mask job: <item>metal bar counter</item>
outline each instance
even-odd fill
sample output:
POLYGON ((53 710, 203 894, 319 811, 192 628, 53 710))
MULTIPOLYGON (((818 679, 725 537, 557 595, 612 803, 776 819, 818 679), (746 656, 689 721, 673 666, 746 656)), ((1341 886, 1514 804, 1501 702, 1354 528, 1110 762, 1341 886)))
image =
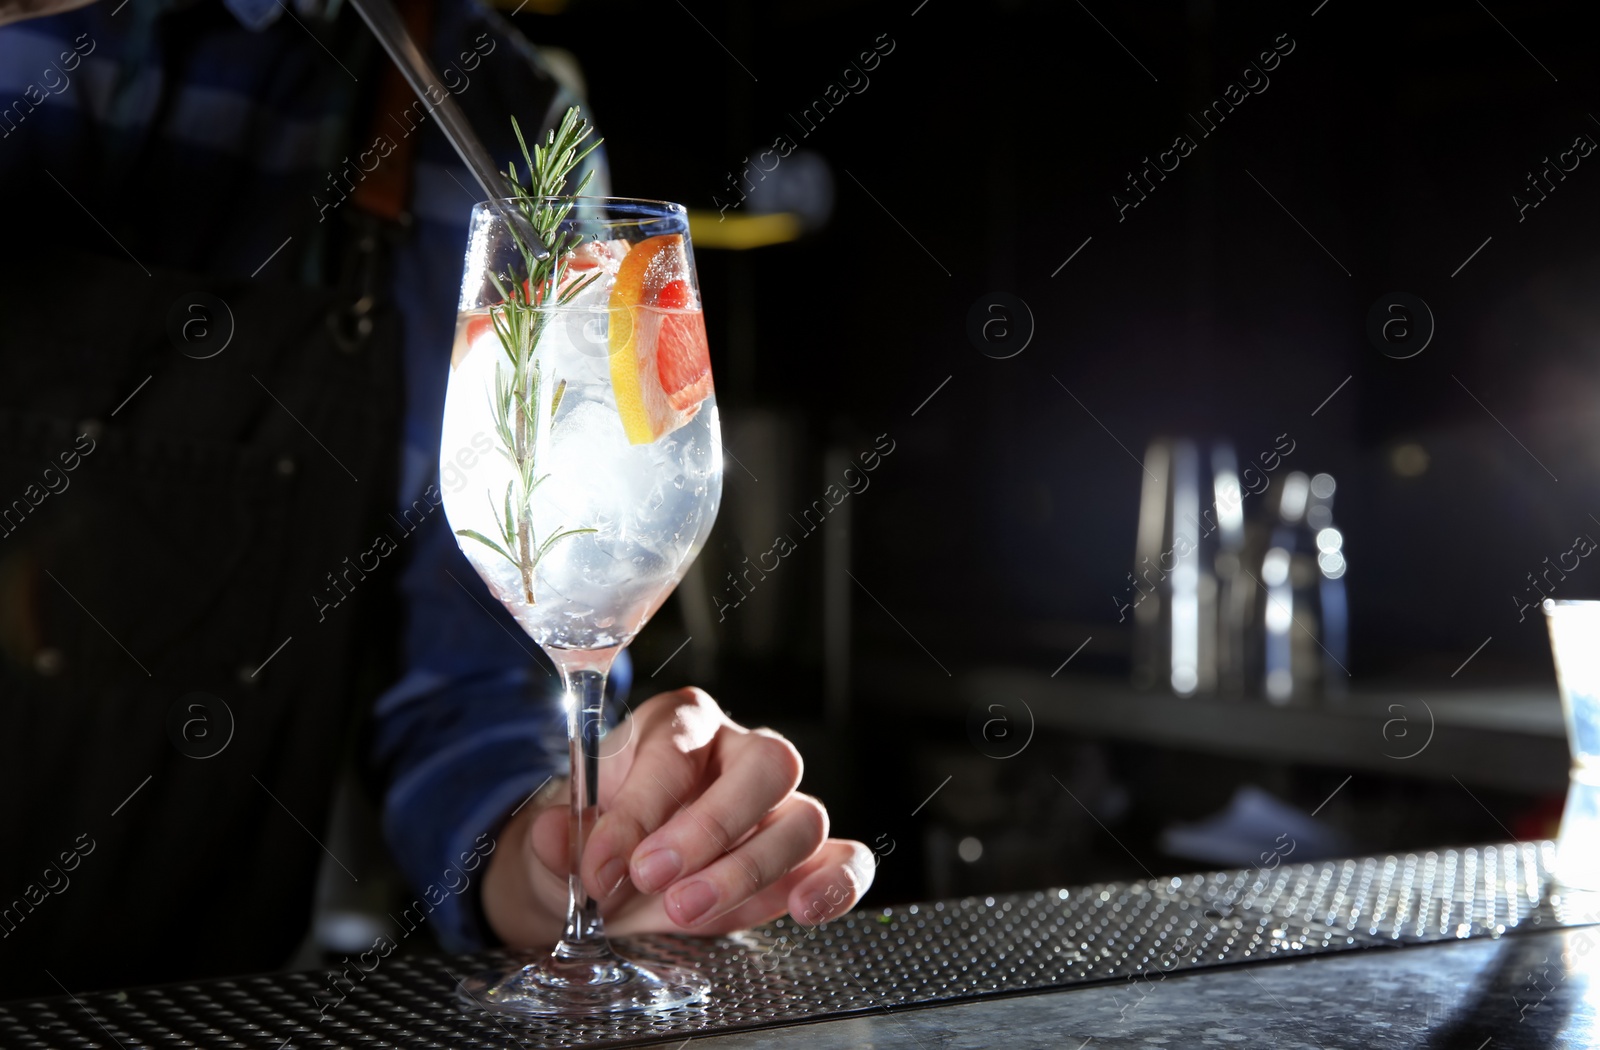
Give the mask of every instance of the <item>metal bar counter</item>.
POLYGON ((782 921, 750 934, 712 941, 644 937, 625 943, 625 950, 700 966, 715 984, 709 1003, 660 1015, 523 1022, 455 1007, 456 981, 499 956, 386 958, 348 987, 319 972, 269 975, 0 1004, 0 1048, 102 1047, 305 1048, 359 1047, 446 1048, 702 1045, 714 1048, 905 1047, 1186 1047, 1587 1047, 1600 1044, 1588 974, 1600 967, 1600 932, 1578 928, 1600 917, 1590 896, 1559 891, 1549 877, 1555 846, 1547 842, 1495 845, 1047 890, 856 913, 810 931, 782 921))

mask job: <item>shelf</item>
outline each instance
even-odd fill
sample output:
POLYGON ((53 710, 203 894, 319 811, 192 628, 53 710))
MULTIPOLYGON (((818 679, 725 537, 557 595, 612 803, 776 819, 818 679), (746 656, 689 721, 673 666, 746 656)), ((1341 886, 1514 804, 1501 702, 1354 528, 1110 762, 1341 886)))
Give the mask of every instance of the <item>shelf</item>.
POLYGON ((1463 784, 1537 794, 1564 792, 1570 763, 1559 699, 1553 687, 1494 690, 1367 690, 1313 707, 1277 707, 1259 700, 1180 697, 1135 689, 1120 679, 1088 676, 1049 678, 1037 670, 1000 666, 952 678, 911 676, 885 700, 896 708, 926 715, 931 707, 960 718, 1001 705, 992 715, 1007 718, 1020 734, 1031 719, 1039 729, 1107 739, 1128 740, 1200 753, 1438 780, 1459 779, 1463 784))

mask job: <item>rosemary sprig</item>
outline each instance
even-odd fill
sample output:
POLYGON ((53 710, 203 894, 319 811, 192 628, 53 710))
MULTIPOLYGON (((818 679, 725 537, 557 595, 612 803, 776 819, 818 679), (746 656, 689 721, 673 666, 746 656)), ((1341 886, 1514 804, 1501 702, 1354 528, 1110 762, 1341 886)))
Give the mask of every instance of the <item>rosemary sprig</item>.
MULTIPOLYGON (((565 305, 600 276, 599 270, 563 288, 571 255, 584 238, 579 232, 561 229, 574 203, 564 195, 568 176, 603 140, 583 145, 592 130, 576 106, 569 108, 558 127, 530 151, 515 117, 511 121, 527 168, 528 182, 521 181, 514 163, 504 173, 512 202, 544 245, 529 244, 514 226, 509 230, 522 261, 520 281, 515 264, 504 274, 490 272, 490 279, 503 301, 490 309, 490 319, 508 360, 496 363, 495 388, 489 401, 501 452, 516 470, 498 507, 489 496, 499 542, 472 529, 457 530, 457 534, 482 543, 518 568, 526 603, 534 604, 534 582, 538 563, 561 538, 598 530, 591 528, 558 529, 540 542, 533 531, 530 508, 534 492, 549 475, 537 476, 536 460, 565 391, 565 379, 556 383, 546 409, 537 351, 549 317, 540 304, 565 305)), ((584 193, 593 171, 585 173, 573 196, 584 193)))

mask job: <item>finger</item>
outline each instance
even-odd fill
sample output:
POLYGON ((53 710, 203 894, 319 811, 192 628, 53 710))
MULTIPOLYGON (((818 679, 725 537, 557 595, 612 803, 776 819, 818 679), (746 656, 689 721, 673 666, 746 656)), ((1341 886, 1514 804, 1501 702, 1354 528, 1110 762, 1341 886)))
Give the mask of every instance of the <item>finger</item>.
MULTIPOLYGON (((570 843, 570 806, 563 804, 546 808, 533 819, 530 838, 535 858, 544 869, 560 880, 564 895, 569 871, 570 843)), ((609 895, 591 897, 603 905, 604 912, 609 915, 629 907, 640 897, 625 873, 620 882, 609 895)))
POLYGON ((810 870, 796 870, 730 912, 694 928, 683 930, 669 919, 663 895, 634 895, 624 904, 617 907, 607 906, 603 910, 607 931, 612 937, 669 931, 695 936, 718 936, 769 922, 786 914, 789 893, 810 870))
POLYGON ((518 947, 536 946, 549 943, 560 935, 567 891, 564 869, 550 866, 541 856, 535 840, 535 823, 540 811, 530 808, 506 821, 496 834, 495 847, 479 877, 481 914, 492 934, 508 945, 518 947))
POLYGON ((705 924, 736 908, 776 882, 816 853, 827 839, 827 813, 818 800, 796 793, 762 821, 748 840, 694 874, 674 884, 664 895, 667 916, 680 928, 689 929, 705 924))
POLYGON ((809 874, 809 869, 803 867, 790 873, 730 911, 683 931, 691 936, 719 936, 766 924, 786 915, 788 910, 787 900, 794 887, 809 874))
POLYGON ((731 911, 686 930, 679 927, 668 916, 666 898, 662 895, 635 895, 625 906, 605 912, 608 931, 616 936, 674 930, 693 936, 717 936, 764 924, 787 914, 789 895, 795 887, 812 872, 808 863, 804 863, 731 911))
POLYGON ((569 805, 563 804, 546 807, 533 818, 530 836, 536 858, 548 871, 564 877, 569 868, 570 845, 569 838, 569 805))
MULTIPOLYGON (((867 886, 856 884, 860 878, 855 850, 865 848, 859 843, 830 839, 812 856, 782 878, 732 910, 683 931, 692 936, 718 936, 761 925, 791 913, 794 906, 802 909, 794 912, 795 923, 804 930, 840 916, 856 905, 867 886), (805 906, 795 904, 795 890, 804 887, 805 906)), ((606 916, 608 929, 617 936, 672 928, 663 896, 635 898, 629 906, 606 916)), ((874 861, 868 849, 866 863, 870 868, 874 861)))
MULTIPOLYGON (((560 880, 563 894, 566 888, 570 848, 570 807, 564 804, 546 808, 534 818, 530 835, 535 858, 544 869, 560 880)), ((640 906, 641 896, 625 875, 620 886, 604 898, 596 897, 608 922, 615 914, 631 914, 640 906)), ((657 928, 668 928, 664 917, 657 922, 657 928)))
POLYGON ((829 840, 805 866, 807 874, 789 894, 788 911, 802 924, 811 926, 841 915, 854 907, 871 885, 876 865, 876 855, 863 843, 856 840, 829 840))
POLYGON ((717 732, 728 724, 719 706, 701 690, 690 688, 656 696, 635 712, 631 746, 634 750, 627 772, 606 810, 591 829, 579 870, 589 895, 603 901, 620 888, 628 873, 628 862, 640 840, 663 824, 685 802, 697 797, 717 732))
POLYGON ((671 819, 640 842, 632 854, 631 871, 634 884, 643 892, 656 893, 722 857, 795 791, 804 770, 801 758, 795 747, 782 737, 768 730, 738 731, 730 729, 718 735, 714 758, 720 774, 699 798, 688 802, 671 819))

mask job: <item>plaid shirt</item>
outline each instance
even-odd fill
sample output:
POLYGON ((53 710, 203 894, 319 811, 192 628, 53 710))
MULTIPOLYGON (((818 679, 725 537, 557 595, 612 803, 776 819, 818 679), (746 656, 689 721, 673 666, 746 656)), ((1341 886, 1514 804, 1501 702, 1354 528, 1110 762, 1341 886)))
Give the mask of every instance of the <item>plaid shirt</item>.
MULTIPOLYGON (((10 200, 71 209, 65 189, 106 229, 117 245, 141 262, 232 278, 329 283, 319 263, 332 222, 347 208, 352 163, 361 164, 369 129, 352 124, 385 59, 353 11, 311 0, 103 0, 84 9, 0 27, 0 181, 10 200)), ((441 516, 433 516, 413 537, 398 586, 406 608, 403 675, 375 705, 375 760, 385 779, 384 826, 392 851, 415 889, 436 884, 567 758, 559 689, 548 663, 488 592, 462 555, 441 516), (494 630, 484 619, 487 609, 506 629, 494 630)), ((481 194, 432 121, 390 114, 389 137, 416 135, 410 226, 391 261, 394 300, 402 314, 405 402, 398 507, 409 507, 438 476, 440 424, 470 207, 481 194)), ((430 51, 442 78, 502 166, 516 154, 506 115, 516 113, 525 127, 551 122, 575 101, 516 28, 476 0, 438 0, 430 51)), ((474 894, 448 895, 429 917, 444 946, 461 951, 489 941, 474 894)), ((604 155, 595 151, 593 193, 606 193, 604 155)), ((628 666, 619 660, 617 687, 626 689, 628 666)))

